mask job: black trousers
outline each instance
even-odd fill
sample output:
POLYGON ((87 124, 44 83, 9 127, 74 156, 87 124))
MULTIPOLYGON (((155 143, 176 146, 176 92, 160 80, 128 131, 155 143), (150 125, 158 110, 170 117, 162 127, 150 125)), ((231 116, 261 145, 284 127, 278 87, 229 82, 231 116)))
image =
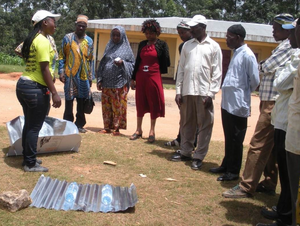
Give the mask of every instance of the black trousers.
POLYGON ((243 143, 245 136, 247 128, 247 118, 236 116, 229 113, 225 110, 221 109, 222 122, 225 139, 225 155, 222 162, 221 166, 225 168, 227 172, 235 174, 239 174, 240 172, 242 160, 243 152, 243 143))
POLYGON ((282 223, 287 225, 291 225, 292 223, 292 202, 291 197, 290 182, 288 172, 286 152, 285 148, 285 144, 286 132, 284 131, 279 129, 275 129, 274 136, 274 150, 276 154, 279 173, 280 182, 281 186, 281 191, 277 205, 277 212, 279 217, 278 222, 278 223, 282 223))
MULTIPOLYGON (((84 112, 84 102, 85 98, 76 98, 77 104, 77 108, 76 119, 75 123, 78 128, 83 128, 86 123, 86 120, 84 112)), ((74 121, 73 108, 73 103, 74 99, 72 100, 65 100, 65 109, 63 117, 63 119, 73 122, 74 121)))

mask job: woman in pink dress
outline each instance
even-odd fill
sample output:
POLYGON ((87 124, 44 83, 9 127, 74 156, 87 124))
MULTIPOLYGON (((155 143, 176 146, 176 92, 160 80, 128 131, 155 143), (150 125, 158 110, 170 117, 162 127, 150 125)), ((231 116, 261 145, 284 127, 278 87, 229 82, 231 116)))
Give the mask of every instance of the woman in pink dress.
POLYGON ((140 42, 134 70, 131 82, 131 89, 136 90, 135 99, 136 97, 137 120, 137 128, 135 133, 130 138, 130 140, 135 140, 142 137, 142 122, 145 113, 150 113, 151 122, 151 126, 148 139, 148 142, 153 143, 155 140, 155 126, 157 117, 165 117, 165 108, 164 95, 161 74, 168 73, 167 69, 170 65, 169 49, 167 43, 157 38, 161 32, 161 28, 158 22, 154 19, 150 19, 143 22, 142 27, 142 31, 148 39, 140 42))

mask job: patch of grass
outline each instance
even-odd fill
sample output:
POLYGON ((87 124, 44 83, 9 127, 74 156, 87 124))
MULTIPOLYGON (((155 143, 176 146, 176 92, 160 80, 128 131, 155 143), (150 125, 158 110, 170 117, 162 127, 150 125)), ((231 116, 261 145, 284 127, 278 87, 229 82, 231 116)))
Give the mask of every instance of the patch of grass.
POLYGON ((20 72, 24 72, 25 68, 25 66, 13 65, 1 65, 0 63, 0 73, 7 73, 20 72))
MULTIPOLYGON (((209 152, 200 171, 194 171, 190 169, 190 163, 182 162, 172 162, 168 160, 176 149, 165 147, 163 143, 170 139, 157 137, 157 142, 153 144, 148 144, 145 139, 139 139, 135 141, 131 141, 125 136, 114 137, 114 136, 89 132, 82 135, 82 141, 79 153, 67 152, 56 154, 40 155, 39 158, 43 160, 43 165, 49 168, 49 172, 43 174, 54 179, 65 180, 69 182, 74 181, 79 183, 98 184, 108 183, 117 186, 128 186, 132 183, 136 185, 139 200, 133 212, 119 213, 89 213, 74 211, 60 211, 31 208, 27 208, 15 213, 9 213, 0 209, 1 225, 117 225, 143 225, 147 226, 184 225, 215 226, 228 225, 234 226, 253 225, 259 222, 269 222, 260 215, 261 206, 273 206, 277 201, 278 195, 274 197, 258 194, 253 198, 237 200, 226 199, 221 196, 222 192, 236 185, 238 181, 221 183, 216 181, 217 176, 209 173, 209 168, 215 167, 221 163, 224 153, 224 142, 211 142, 209 152), (117 163, 116 167, 102 164, 106 159, 117 163), (164 180, 167 178, 175 178, 175 182, 164 180), (146 174, 147 178, 142 178, 138 174, 146 174)), ((30 194, 40 176, 40 173, 25 173, 21 167, 22 157, 5 157, 9 146, 8 132, 4 126, 0 126, 0 147, 2 151, 0 165, 0 193, 7 191, 14 191, 25 188, 30 194)), ((245 148, 244 161, 246 156, 247 148, 245 148)))

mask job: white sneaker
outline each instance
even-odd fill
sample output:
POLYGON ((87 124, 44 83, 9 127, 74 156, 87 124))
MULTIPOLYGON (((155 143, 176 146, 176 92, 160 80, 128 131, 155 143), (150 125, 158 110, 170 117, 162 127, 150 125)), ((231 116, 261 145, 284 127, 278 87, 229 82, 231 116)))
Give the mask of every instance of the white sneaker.
POLYGON ((28 167, 26 164, 24 167, 24 171, 27 172, 48 172, 48 168, 42 166, 37 163, 32 167, 28 167))

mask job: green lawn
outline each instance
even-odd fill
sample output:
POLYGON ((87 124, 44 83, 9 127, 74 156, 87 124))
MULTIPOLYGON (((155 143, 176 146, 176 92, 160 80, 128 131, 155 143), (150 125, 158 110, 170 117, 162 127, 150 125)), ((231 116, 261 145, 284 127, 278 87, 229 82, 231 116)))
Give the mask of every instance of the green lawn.
MULTIPOLYGON (((115 186, 128 186, 132 183, 136 185, 139 200, 134 210, 123 213, 89 213, 74 211, 67 212, 43 209, 27 208, 15 213, 10 213, 4 210, 0 210, 0 225, 27 225, 136 225, 143 225, 147 226, 168 225, 230 226, 253 225, 259 222, 270 222, 260 215, 261 207, 275 205, 279 195, 273 196, 258 194, 253 198, 237 200, 226 199, 221 196, 222 192, 236 185, 238 181, 221 183, 216 181, 217 176, 208 172, 209 168, 217 166, 222 161, 224 146, 223 142, 211 142, 209 152, 200 171, 194 171, 190 169, 189 163, 181 162, 177 163, 168 161, 175 149, 165 147, 164 143, 170 138, 157 137, 157 143, 149 144, 143 138, 132 142, 125 136, 116 137, 111 135, 89 132, 82 135, 82 141, 79 153, 70 152, 42 155, 38 157, 43 160, 43 165, 49 168, 49 172, 44 174, 54 179, 65 180, 69 182, 74 181, 79 183, 98 184, 108 183, 115 186), (106 159, 117 163, 116 167, 102 164, 106 159), (167 178, 174 178, 175 182, 164 180, 167 178), (146 174, 147 178, 142 178, 138 174, 146 174)), ((0 165, 0 193, 7 191, 17 191, 24 188, 30 193, 40 177, 41 173, 25 173, 21 167, 22 157, 5 157, 9 147, 9 140, 6 127, 0 125, 0 146, 2 150, 0 165)))

